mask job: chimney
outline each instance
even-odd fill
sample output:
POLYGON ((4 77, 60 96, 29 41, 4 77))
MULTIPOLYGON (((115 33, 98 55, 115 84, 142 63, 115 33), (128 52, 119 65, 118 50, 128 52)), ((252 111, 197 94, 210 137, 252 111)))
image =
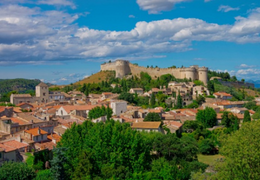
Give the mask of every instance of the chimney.
POLYGON ((40 135, 41 134, 40 129, 38 126, 38 134, 40 135))

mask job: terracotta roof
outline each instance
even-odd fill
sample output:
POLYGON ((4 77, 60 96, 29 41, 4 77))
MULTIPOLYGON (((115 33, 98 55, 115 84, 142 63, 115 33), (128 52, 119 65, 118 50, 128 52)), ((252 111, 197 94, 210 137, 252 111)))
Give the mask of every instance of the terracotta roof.
POLYGON ((48 87, 48 85, 43 82, 40 83, 36 86, 44 87, 48 87))
POLYGON ((169 124, 169 125, 180 128, 180 126, 181 128, 183 124, 179 122, 175 121, 171 121, 169 124))
POLYGON ((14 106, 13 111, 17 113, 21 113, 22 112, 20 107, 15 107, 14 106))
POLYGON ((3 112, 4 111, 6 107, 4 106, 0 106, 0 112, 3 112))
POLYGON ((40 130, 40 134, 38 132, 39 128, 32 128, 34 129, 25 130, 25 132, 33 135, 34 136, 39 136, 37 135, 44 134, 49 134, 47 132, 41 129, 40 130))
POLYGON ((162 122, 140 122, 136 123, 134 122, 131 127, 133 129, 158 129, 160 127, 161 123, 162 122))
POLYGON ((46 137, 50 140, 51 140, 55 139, 57 143, 58 142, 59 142, 61 138, 62 137, 57 134, 51 134, 53 135, 49 135, 46 137))
POLYGON ((24 103, 17 104, 16 106, 20 107, 20 106, 28 104, 26 105, 28 105, 33 107, 34 106, 29 103, 27 103, 23 102, 24 103))
POLYGON ((23 119, 21 119, 14 117, 9 118, 13 121, 12 122, 20 124, 18 125, 22 125, 31 124, 27 122, 22 120, 23 119))
POLYGON ((251 114, 255 114, 255 111, 251 110, 249 110, 250 115, 251 114))
POLYGON ((24 143, 19 142, 14 140, 11 141, 3 142, 2 144, 6 146, 10 146, 10 147, 18 149, 27 147, 30 146, 24 143))
POLYGON ((114 93, 110 92, 104 92, 101 94, 106 95, 112 95, 114 93))
POLYGON ((150 109, 149 112, 152 113, 161 113, 161 110, 159 109, 150 109))
POLYGON ((9 146, 3 145, 5 144, 0 143, 0 148, 4 149, 5 152, 9 152, 14 151, 17 149, 9 146))
POLYGON ((218 92, 214 93, 214 95, 221 96, 227 96, 232 97, 232 95, 225 92, 218 92))

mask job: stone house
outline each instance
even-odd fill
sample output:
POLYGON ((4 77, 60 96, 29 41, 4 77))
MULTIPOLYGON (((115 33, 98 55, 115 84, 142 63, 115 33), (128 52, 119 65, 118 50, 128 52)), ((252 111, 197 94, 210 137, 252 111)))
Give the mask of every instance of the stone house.
POLYGON ((144 92, 142 88, 131 88, 129 91, 129 93, 134 94, 142 95, 144 92))
POLYGON ((34 129, 25 130, 24 132, 24 136, 29 139, 35 142, 47 141, 48 140, 47 135, 48 133, 45 131, 39 128, 32 128, 34 129))
POLYGON ((213 94, 214 97, 220 99, 224 100, 228 100, 232 99, 232 95, 225 92, 217 92, 213 94))
POLYGON ((118 116, 123 113, 127 111, 127 102, 125 101, 111 101, 110 106, 113 111, 113 115, 118 116))

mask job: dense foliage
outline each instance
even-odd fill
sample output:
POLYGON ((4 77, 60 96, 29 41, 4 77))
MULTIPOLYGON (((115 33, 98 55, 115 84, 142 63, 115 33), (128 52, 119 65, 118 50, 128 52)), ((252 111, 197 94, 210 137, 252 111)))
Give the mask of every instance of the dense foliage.
POLYGON ((151 112, 153 113, 148 113, 144 119, 144 121, 161 121, 161 118, 159 114, 157 113, 151 112))
POLYGON ((92 120, 92 119, 96 119, 103 116, 107 116, 107 120, 108 119, 111 117, 112 117, 113 112, 111 108, 103 106, 101 107, 98 106, 90 110, 88 114, 88 118, 92 120))
POLYGON ((0 179, 3 180, 21 180, 32 179, 37 176, 33 168, 28 166, 24 163, 12 162, 5 162, 0 168, 0 179))
POLYGON ((197 114, 196 115, 196 120, 201 123, 206 127, 212 127, 216 125, 217 123, 217 115, 214 109, 209 107, 207 107, 203 110, 199 110, 197 114))
POLYGON ((62 166, 65 170, 65 174, 69 175, 68 179, 189 179, 192 171, 196 172, 200 170, 204 171, 207 166, 205 164, 197 162, 198 144, 192 137, 184 137, 180 139, 174 134, 170 134, 164 135, 160 133, 149 133, 134 131, 131 129, 129 124, 120 124, 119 122, 111 121, 95 124, 87 121, 80 125, 74 125, 68 130, 67 130, 58 146, 68 148, 65 152, 66 161, 64 162, 62 166))

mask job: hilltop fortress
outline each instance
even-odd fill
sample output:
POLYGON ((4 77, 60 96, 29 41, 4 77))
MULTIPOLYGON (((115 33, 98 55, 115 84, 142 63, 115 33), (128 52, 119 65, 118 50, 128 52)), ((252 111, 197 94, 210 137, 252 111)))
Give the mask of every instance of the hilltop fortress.
POLYGON ((133 64, 128 61, 124 60, 116 60, 116 61, 108 63, 102 64, 101 66, 101 70, 104 71, 115 71, 116 73, 116 77, 121 78, 125 76, 130 74, 134 75, 139 76, 141 72, 145 72, 149 74, 152 78, 156 78, 161 76, 162 75, 166 74, 170 74, 174 76, 175 78, 179 79, 183 79, 185 78, 193 80, 199 80, 207 84, 208 80, 208 75, 207 77, 208 72, 208 68, 206 67, 202 67, 194 66, 178 68, 157 68, 159 67, 154 68, 148 67, 150 68, 143 67, 133 64))

